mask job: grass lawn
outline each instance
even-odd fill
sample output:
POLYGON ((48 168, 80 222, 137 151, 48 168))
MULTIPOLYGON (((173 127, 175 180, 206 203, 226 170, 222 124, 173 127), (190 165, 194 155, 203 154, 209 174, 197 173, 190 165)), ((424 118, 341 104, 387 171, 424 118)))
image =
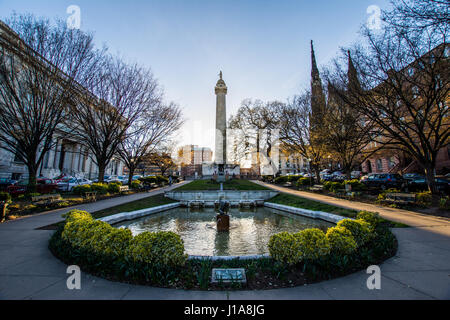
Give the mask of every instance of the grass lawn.
MULTIPOLYGON (((268 202, 284 205, 300 208, 316 211, 321 211, 352 218, 356 218, 358 211, 354 210, 347 209, 315 201, 285 193, 281 193, 273 198, 267 201, 268 202)), ((401 223, 400 223, 387 220, 380 217, 381 223, 385 224, 389 227, 398 228, 410 227, 406 225, 401 223)))
MULTIPOLYGON (((212 180, 196 180, 175 189, 177 191, 187 191, 208 190, 220 190, 220 183, 212 180)), ((259 185, 247 180, 241 180, 235 179, 233 180, 228 180, 223 183, 224 190, 270 190, 269 188, 259 185)))
POLYGON ((124 212, 129 212, 158 206, 173 203, 177 201, 164 197, 164 194, 159 194, 145 198, 113 207, 91 213, 94 218, 100 218, 111 215, 124 212))

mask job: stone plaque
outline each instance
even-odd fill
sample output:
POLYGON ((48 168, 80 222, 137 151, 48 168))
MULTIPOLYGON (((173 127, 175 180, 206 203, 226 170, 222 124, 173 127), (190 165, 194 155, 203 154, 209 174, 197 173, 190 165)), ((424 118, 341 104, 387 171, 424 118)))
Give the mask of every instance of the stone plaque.
POLYGON ((228 283, 237 282, 246 283, 246 279, 245 270, 244 268, 230 268, 226 269, 218 268, 213 268, 212 271, 212 283, 220 283, 218 282, 228 283))

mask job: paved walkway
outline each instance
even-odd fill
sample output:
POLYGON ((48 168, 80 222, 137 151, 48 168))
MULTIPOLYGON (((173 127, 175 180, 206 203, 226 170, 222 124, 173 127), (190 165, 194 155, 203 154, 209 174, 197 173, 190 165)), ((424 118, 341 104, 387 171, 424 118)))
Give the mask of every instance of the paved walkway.
MULTIPOLYGON (((398 254, 381 265, 381 290, 367 290, 366 283, 368 275, 363 271, 341 278, 301 287, 260 291, 241 291, 221 292, 189 291, 148 287, 112 282, 82 273, 81 290, 68 290, 66 286, 67 275, 66 270, 67 266, 54 257, 47 248, 49 238, 53 232, 35 229, 61 220, 60 215, 69 209, 59 210, 7 223, 0 225, 0 299, 253 299, 257 300, 290 299, 450 299, 450 224, 449 220, 427 217, 401 210, 380 211, 381 215, 387 217, 388 212, 393 218, 396 214, 403 222, 410 221, 414 223, 414 228, 393 229, 399 241, 398 254)), ((138 194, 126 197, 112 199, 76 207, 83 210, 93 211, 163 192, 167 188, 144 194, 138 194)), ((366 204, 353 203, 355 207, 366 204)), ((282 188, 281 191, 292 192, 282 188)), ((347 204, 339 201, 342 206, 347 204)))

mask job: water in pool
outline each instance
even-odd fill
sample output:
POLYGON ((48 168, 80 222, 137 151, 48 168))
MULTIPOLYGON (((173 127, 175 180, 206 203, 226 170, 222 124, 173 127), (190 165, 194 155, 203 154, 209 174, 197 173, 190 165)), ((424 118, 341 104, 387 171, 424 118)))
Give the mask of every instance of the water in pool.
POLYGON ((209 256, 215 255, 220 256, 251 255, 268 253, 267 243, 272 235, 283 231, 294 232, 309 228, 319 228, 325 231, 334 224, 324 221, 298 216, 269 208, 264 207, 248 211, 232 208, 229 213, 230 217, 230 232, 217 232, 215 219, 216 213, 213 208, 196 211, 185 208, 178 208, 134 220, 116 224, 115 227, 125 227, 130 229, 134 235, 147 231, 153 232, 160 231, 172 231, 180 235, 184 242, 185 250, 188 255, 209 256))

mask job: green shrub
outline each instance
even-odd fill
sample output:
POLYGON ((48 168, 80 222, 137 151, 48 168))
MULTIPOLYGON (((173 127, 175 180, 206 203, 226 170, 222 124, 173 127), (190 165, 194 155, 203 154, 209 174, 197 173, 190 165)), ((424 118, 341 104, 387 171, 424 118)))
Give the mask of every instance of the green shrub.
POLYGON ((8 203, 12 202, 11 201, 11 195, 9 193, 5 192, 0 192, 0 201, 8 203))
POLYGON ((343 227, 349 230, 353 236, 358 246, 359 247, 363 245, 373 238, 374 235, 373 228, 370 224, 362 220, 358 220, 344 219, 337 223, 337 227, 343 227))
POLYGON ((345 255, 349 254, 353 252, 357 249, 357 244, 350 231, 344 227, 340 226, 341 227, 333 227, 328 229, 326 235, 331 247, 331 250, 336 253, 345 255))
POLYGON ((94 220, 88 212, 77 210, 73 210, 65 215, 65 224, 60 238, 66 241, 73 247, 99 259, 104 255, 106 260, 112 258, 116 260, 132 261, 136 263, 146 263, 164 268, 184 265, 188 256, 184 254, 184 245, 180 236, 172 232, 155 232, 157 233, 144 232, 133 238, 130 229, 117 229, 105 222, 94 220))
POLYGON ((173 267, 174 266, 183 266, 187 260, 187 256, 184 252, 184 245, 182 240, 179 235, 169 231, 162 231, 153 233, 149 232, 144 232, 136 236, 131 240, 130 245, 127 251, 127 255, 136 262, 144 263, 148 263, 156 265, 173 267))
POLYGON ((91 186, 91 190, 94 191, 95 191, 99 194, 107 194, 108 192, 108 184, 104 183, 93 183, 91 186))
POLYGON ((268 243, 268 247, 270 256, 277 261, 289 264, 297 264, 300 260, 300 252, 296 246, 296 239, 293 234, 286 232, 283 232, 273 235, 272 235, 268 243))
POLYGON ((85 185, 78 185, 73 187, 72 189, 73 193, 80 195, 82 195, 88 192, 92 191, 91 187, 92 186, 87 184, 85 185))
POLYGON ((262 181, 266 182, 271 183, 274 181, 274 177, 271 175, 263 175, 262 177, 262 181))
POLYGON ((345 186, 346 185, 350 185, 352 191, 364 191, 366 188, 366 186, 361 182, 357 179, 352 179, 354 180, 346 180, 344 183, 344 188, 345 186))
POLYGON ((357 215, 357 219, 363 220, 364 221, 370 224, 371 226, 376 227, 378 224, 380 220, 379 215, 378 213, 366 211, 360 211, 357 215))
POLYGON ((427 192, 422 192, 416 193, 416 203, 420 205, 427 206, 431 205, 432 201, 432 195, 430 191, 425 191, 427 192))
POLYGON ((108 184, 108 189, 107 189, 109 193, 114 194, 119 193, 120 191, 121 183, 119 182, 112 182, 108 184))
POLYGON ((445 197, 440 198, 439 206, 441 209, 448 210, 450 209, 450 198, 447 196, 445 197))
POLYGON ((287 182, 295 182, 299 180, 300 177, 301 179, 301 176, 299 175, 290 175, 288 176, 287 177, 287 182))
POLYGON ((154 183, 155 185, 157 182, 157 178, 154 176, 151 176, 147 177, 143 177, 139 180, 141 180, 143 184, 148 185, 150 185, 154 183))
POLYGON ((169 179, 166 177, 159 175, 157 176, 156 177, 157 183, 161 185, 161 184, 165 184, 169 183, 169 179))
POLYGON ((335 192, 341 189, 343 189, 345 188, 344 183, 340 182, 336 182, 328 181, 324 183, 324 189, 329 191, 331 192, 335 192))
POLYGON ((302 177, 297 180, 297 187, 301 188, 300 187, 312 185, 312 178, 302 177))
POLYGON ((131 189, 137 190, 141 188, 141 181, 137 180, 135 180, 131 182, 131 189))
POLYGON ((390 188, 390 189, 385 190, 382 192, 378 194, 377 200, 380 201, 384 200, 386 199, 386 195, 389 193, 397 193, 402 192, 399 190, 394 188, 390 188))
POLYGON ((330 243, 327 238, 325 234, 322 230, 315 228, 305 229, 294 235, 298 239, 301 254, 301 258, 305 260, 315 260, 321 257, 329 254, 331 249, 330 243))
POLYGON ((286 232, 276 234, 271 237, 268 245, 270 256, 277 261, 292 265, 300 262, 303 260, 315 260, 330 253, 330 244, 323 231, 319 229, 313 228, 300 231, 301 232, 293 234, 286 232))
POLYGON ((288 177, 286 176, 279 176, 281 177, 277 177, 274 179, 274 183, 277 184, 284 184, 288 182, 288 177))

